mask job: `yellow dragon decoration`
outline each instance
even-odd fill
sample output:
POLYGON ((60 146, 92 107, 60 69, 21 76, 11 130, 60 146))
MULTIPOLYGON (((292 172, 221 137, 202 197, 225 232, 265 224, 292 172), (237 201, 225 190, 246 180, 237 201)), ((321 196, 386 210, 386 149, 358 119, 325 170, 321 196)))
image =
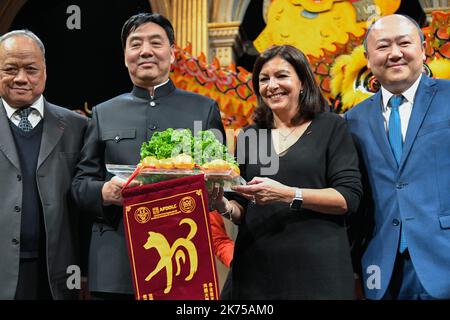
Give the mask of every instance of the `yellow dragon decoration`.
MULTIPOLYGON (((340 113, 346 111, 378 90, 379 85, 367 68, 363 50, 361 46, 367 26, 379 16, 396 12, 402 0, 263 0, 268 4, 266 12, 267 26, 253 43, 260 52, 274 44, 291 44, 302 50, 307 56, 322 92, 329 100, 334 111, 340 113)), ((208 65, 204 53, 198 57, 192 56, 191 45, 185 48, 175 47, 176 60, 172 66, 171 77, 177 87, 208 96, 218 102, 221 112, 223 122, 226 129, 239 129, 251 123, 251 116, 257 103, 252 87, 252 73, 235 65, 221 66, 216 58, 208 65)), ((423 29, 426 39, 426 71, 433 77, 450 79, 450 12, 433 12, 430 25, 423 29)), ((83 110, 76 110, 89 115, 91 111, 86 105, 83 110)))
MULTIPOLYGON (((299 48, 307 55, 322 91, 329 100, 335 112, 342 113, 378 90, 378 84, 366 67, 366 62, 361 45, 368 25, 379 16, 395 13, 400 6, 401 0, 271 0, 267 10, 267 26, 253 43, 260 52, 274 44, 291 44, 299 48)), ((215 58, 212 64, 207 64, 204 54, 197 58, 192 56, 189 47, 184 49, 176 48, 176 61, 173 67, 171 77, 177 86, 183 89, 207 95, 218 102, 225 127, 234 129, 243 127, 251 122, 251 115, 256 105, 256 98, 252 91, 251 73, 244 69, 233 65, 223 68, 215 58)), ((442 78, 450 78, 450 48, 449 37, 450 13, 433 12, 430 27, 424 28, 427 44, 427 60, 426 69, 431 76, 442 78)))

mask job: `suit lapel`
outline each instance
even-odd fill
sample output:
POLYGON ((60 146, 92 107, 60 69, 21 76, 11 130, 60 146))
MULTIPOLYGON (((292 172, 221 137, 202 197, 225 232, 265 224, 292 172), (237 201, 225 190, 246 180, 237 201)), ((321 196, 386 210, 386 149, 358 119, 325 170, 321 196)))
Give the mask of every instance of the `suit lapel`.
POLYGON ((44 100, 44 107, 43 130, 41 142, 40 151, 38 159, 37 169, 39 169, 42 164, 47 158, 54 149, 58 142, 61 138, 64 132, 65 126, 61 116, 60 116, 55 108, 44 100))
POLYGON ((12 133, 10 127, 6 112, 2 102, 0 100, 0 138, 1 136, 0 143, 0 151, 4 153, 11 163, 19 170, 21 170, 20 165, 19 157, 18 156, 17 151, 12 133))
POLYGON ((411 115, 408 125, 408 128, 406 134, 401 161, 400 164, 400 170, 404 165, 406 160, 410 152, 418 132, 422 124, 426 114, 431 104, 432 99, 437 90, 434 88, 435 81, 423 75, 415 97, 411 115))
POLYGON ((368 115, 369 119, 368 119, 370 127, 373 133, 373 136, 386 160, 392 167, 397 168, 397 163, 394 156, 389 143, 387 136, 386 130, 384 124, 385 121, 382 114, 382 100, 381 90, 369 99, 373 99, 372 100, 368 107, 371 108, 368 115))

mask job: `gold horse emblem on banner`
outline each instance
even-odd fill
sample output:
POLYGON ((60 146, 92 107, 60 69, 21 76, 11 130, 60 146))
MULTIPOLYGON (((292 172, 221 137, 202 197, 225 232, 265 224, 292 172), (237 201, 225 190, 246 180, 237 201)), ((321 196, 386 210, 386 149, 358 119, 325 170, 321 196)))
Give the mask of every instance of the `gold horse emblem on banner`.
POLYGON ((197 270, 198 264, 198 257, 196 248, 191 240, 195 235, 197 231, 197 226, 193 220, 188 218, 183 218, 178 225, 189 224, 190 230, 186 238, 179 238, 170 246, 166 238, 160 233, 152 232, 148 232, 149 236, 143 247, 147 250, 153 248, 155 248, 160 256, 160 260, 155 268, 145 279, 145 281, 149 281, 159 272, 164 269, 166 270, 166 287, 164 290, 165 295, 170 292, 172 287, 173 273, 172 258, 175 257, 176 267, 177 265, 176 276, 180 275, 181 269, 180 260, 184 264, 186 260, 186 256, 184 251, 186 251, 189 257, 190 265, 189 275, 185 279, 185 281, 190 281, 193 277, 197 270))

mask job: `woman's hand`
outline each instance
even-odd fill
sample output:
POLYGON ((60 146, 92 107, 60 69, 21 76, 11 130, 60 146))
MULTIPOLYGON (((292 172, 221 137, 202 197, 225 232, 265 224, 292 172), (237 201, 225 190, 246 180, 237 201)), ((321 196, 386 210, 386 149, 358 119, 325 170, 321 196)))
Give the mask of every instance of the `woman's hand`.
POLYGON ((214 183, 212 189, 208 191, 208 195, 209 205, 211 209, 216 210, 220 213, 222 213, 228 211, 227 209, 228 201, 224 196, 224 192, 223 187, 219 184, 221 183, 214 183))
POLYGON ((239 193, 246 198, 250 200, 259 204, 267 204, 275 202, 280 202, 291 203, 295 195, 295 191, 294 188, 284 185, 276 181, 269 178, 261 177, 255 177, 246 185, 242 186, 238 186, 232 187, 233 190, 239 193))

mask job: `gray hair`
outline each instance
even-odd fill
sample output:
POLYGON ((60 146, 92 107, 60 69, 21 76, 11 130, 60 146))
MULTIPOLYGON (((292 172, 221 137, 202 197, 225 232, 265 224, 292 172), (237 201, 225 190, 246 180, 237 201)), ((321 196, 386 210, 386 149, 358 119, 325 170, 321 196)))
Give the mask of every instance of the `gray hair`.
MULTIPOLYGON (((409 20, 416 28, 418 32, 421 42, 422 44, 425 40, 425 37, 422 30, 417 22, 409 16, 407 15, 397 14, 395 15, 401 16, 409 20)), ((368 36, 373 27, 376 23, 376 22, 380 20, 381 18, 372 23, 369 27, 366 33, 363 43, 364 48, 366 53, 367 53, 367 42, 368 36)))
POLYGON ((19 30, 14 30, 7 33, 1 36, 0 37, 0 44, 1 44, 6 40, 9 38, 16 36, 24 36, 29 38, 35 42, 40 49, 43 55, 45 62, 45 48, 43 42, 32 32, 26 29, 23 29, 19 30))

